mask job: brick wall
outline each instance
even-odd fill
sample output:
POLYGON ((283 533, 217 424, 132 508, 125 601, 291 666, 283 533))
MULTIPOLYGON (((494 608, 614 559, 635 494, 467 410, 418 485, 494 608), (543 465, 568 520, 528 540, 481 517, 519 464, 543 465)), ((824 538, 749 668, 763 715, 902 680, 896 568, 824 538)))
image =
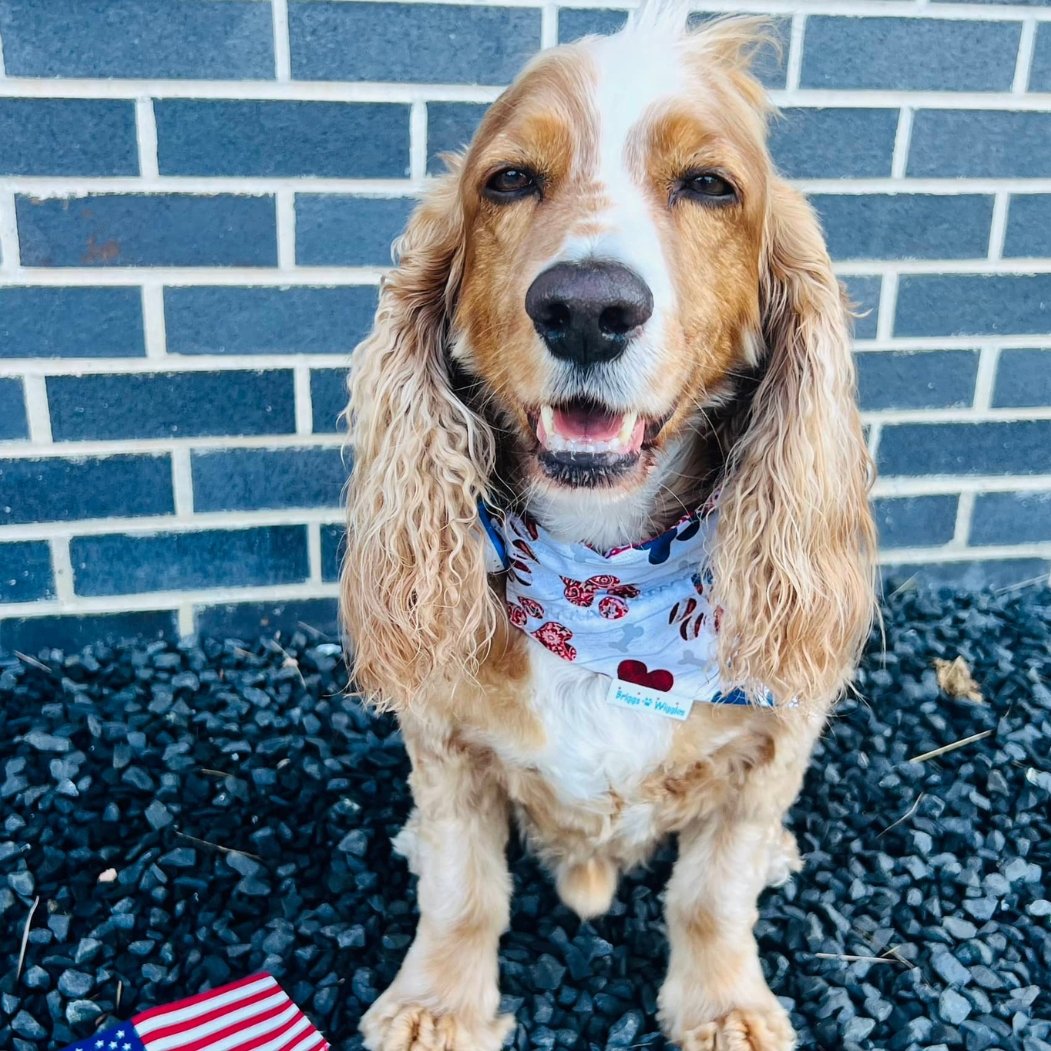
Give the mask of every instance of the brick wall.
MULTIPOLYGON (((355 0, 0 0, 0 649, 75 643, 107 630, 240 631, 302 623, 325 629, 333 623, 343 468, 337 424, 349 351, 368 326, 389 246, 441 152, 464 142, 487 104, 534 49, 621 24, 622 9, 530 3, 380 3, 355 0)), ((1006 586, 1049 575, 1051 556, 1051 5, 897 0, 721 0, 706 11, 764 10, 775 16, 787 46, 785 66, 762 71, 785 115, 773 131, 773 149, 783 170, 814 195, 841 275, 867 313, 856 326, 862 404, 881 474, 876 501, 886 564, 933 580, 1006 586)))

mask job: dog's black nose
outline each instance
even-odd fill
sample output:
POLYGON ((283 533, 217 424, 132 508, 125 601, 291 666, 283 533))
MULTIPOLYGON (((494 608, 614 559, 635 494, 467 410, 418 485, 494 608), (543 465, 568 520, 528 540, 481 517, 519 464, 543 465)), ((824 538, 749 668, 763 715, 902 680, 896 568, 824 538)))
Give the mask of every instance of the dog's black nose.
POLYGON ((653 301, 651 290, 639 276, 623 265, 606 262, 577 263, 559 263, 542 272, 527 290, 525 307, 538 333, 555 356, 585 368, 615 359, 622 354, 633 331, 639 328, 652 315, 653 301))

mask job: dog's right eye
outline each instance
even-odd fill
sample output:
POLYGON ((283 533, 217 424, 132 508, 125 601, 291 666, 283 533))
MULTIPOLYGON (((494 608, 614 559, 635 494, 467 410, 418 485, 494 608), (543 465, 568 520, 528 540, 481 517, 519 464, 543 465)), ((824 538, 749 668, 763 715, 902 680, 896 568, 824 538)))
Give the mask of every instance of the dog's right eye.
POLYGON ((503 203, 535 194, 538 189, 538 182, 536 176, 531 172, 523 168, 507 168, 494 173, 488 180, 485 186, 485 194, 489 199, 499 203, 503 203))

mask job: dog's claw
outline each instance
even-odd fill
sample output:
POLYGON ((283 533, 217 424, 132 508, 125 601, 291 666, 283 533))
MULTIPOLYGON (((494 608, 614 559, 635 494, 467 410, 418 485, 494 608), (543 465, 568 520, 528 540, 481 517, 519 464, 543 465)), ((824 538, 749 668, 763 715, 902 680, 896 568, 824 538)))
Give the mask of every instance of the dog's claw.
POLYGON ((791 1051, 796 1045, 795 1034, 784 1010, 778 1004, 776 1008, 734 1009, 714 1021, 704 1023, 685 1032, 678 1041, 681 1051, 791 1051))
POLYGON ((391 1002, 385 995, 363 1016, 360 1026, 366 1048, 370 1051, 497 1051, 504 1043, 513 1025, 513 1017, 505 1015, 497 1017, 489 1021, 469 1023, 458 1015, 433 1011, 419 1004, 391 1002))

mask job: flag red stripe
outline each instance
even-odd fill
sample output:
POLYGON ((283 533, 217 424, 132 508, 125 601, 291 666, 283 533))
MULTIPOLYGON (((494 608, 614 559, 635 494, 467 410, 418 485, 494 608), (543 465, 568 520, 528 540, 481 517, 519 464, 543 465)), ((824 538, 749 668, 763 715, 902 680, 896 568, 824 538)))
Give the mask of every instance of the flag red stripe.
POLYGON ((300 1010, 295 1015, 279 1028, 269 1033, 261 1035, 242 1045, 238 1045, 237 1051, 255 1051, 266 1046, 272 1042, 277 1041, 279 1037, 286 1037, 275 1046, 279 1048, 284 1048, 294 1041, 304 1037, 311 1027, 308 1019, 306 1028, 299 1031, 291 1037, 287 1037, 288 1031, 294 1027, 300 1020, 306 1019, 300 1010))
MULTIPOLYGON (((191 1030, 199 1026, 245 1008, 249 1008, 263 1001, 280 996, 282 1001, 275 1006, 278 1011, 292 1003, 279 987, 274 986, 257 992, 232 1004, 221 1004, 194 1017, 164 1024, 163 1014, 156 1015, 153 1022, 158 1027, 151 1030, 143 1041, 147 1043, 191 1030)), ((181 1003, 170 1005, 169 1011, 181 1010, 185 1005, 181 1003)), ((200 1001, 201 1007, 206 1002, 200 1001)))
POLYGON ((134 1016, 131 1020, 131 1024, 137 1027, 141 1022, 167 1012, 192 1006, 222 994, 228 993, 245 986, 272 977, 265 973, 258 973, 235 982, 182 999, 175 1003, 149 1009, 134 1016))
MULTIPOLYGON (((247 1017, 233 1018, 205 1033, 198 1035, 191 1035, 203 1022, 199 1019, 168 1029, 164 1035, 171 1041, 167 1046, 182 1051, 204 1051, 223 1040, 234 1036, 247 1029, 272 1020, 290 1009, 298 1010, 286 996, 279 1002, 247 1017)), ((145 1043, 148 1049, 155 1046, 156 1040, 161 1039, 159 1034, 151 1036, 145 1043)), ((220 1013, 216 1021, 223 1022, 223 1015, 230 1014, 228 1009, 220 1013)), ((243 1005, 238 1004, 236 1008, 240 1009, 243 1005)))

